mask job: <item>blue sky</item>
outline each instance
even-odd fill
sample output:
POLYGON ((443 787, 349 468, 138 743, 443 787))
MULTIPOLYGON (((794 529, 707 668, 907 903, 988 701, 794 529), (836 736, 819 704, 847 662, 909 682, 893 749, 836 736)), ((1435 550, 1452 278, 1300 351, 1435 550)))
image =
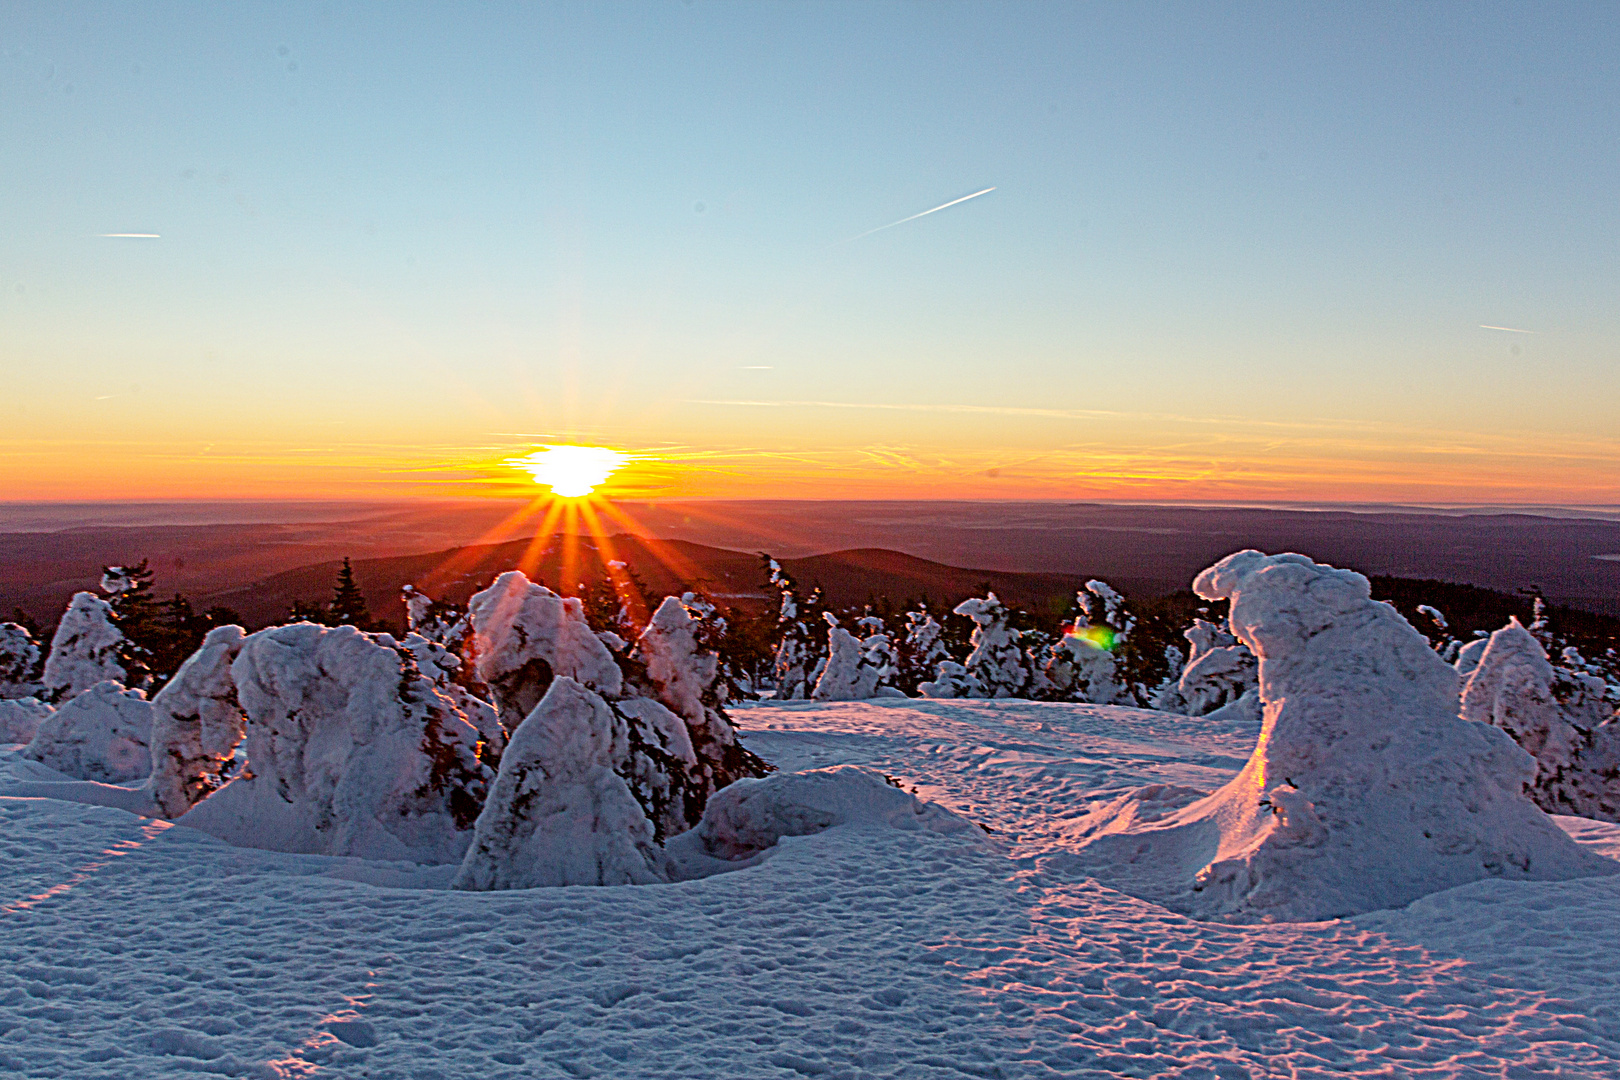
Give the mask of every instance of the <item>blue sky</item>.
POLYGON ((1490 497, 1489 476, 1510 472, 1524 497, 1560 470, 1588 477, 1570 498, 1620 500, 1615 452, 1620 146, 1620 8, 1602 5, 693 4, 594 5, 0 5, 0 395, 19 454, 6 482, 42 496, 79 493, 113 441, 133 460, 119 490, 217 495, 216 482, 150 445, 153 430, 235 448, 236 469, 254 491, 297 453, 417 469, 555 437, 726 459, 732 479, 814 487, 842 469, 865 476, 858 492, 928 493, 995 469, 1019 494, 1088 495, 1110 477, 1226 498, 1249 472, 1259 494, 1292 494, 1308 475, 1363 476, 1325 497, 1490 497), (856 234, 994 184, 992 194, 855 241, 856 234), (809 478, 779 456, 835 453, 809 478), (1088 477, 1099 444, 1129 452, 1088 477), (107 232, 157 232, 159 240, 103 239, 107 232))

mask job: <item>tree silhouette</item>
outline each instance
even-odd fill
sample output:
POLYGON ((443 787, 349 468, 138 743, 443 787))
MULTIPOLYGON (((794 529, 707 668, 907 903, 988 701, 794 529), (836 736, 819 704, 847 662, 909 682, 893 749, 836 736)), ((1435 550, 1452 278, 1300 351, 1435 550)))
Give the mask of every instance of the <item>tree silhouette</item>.
POLYGON ((350 625, 362 630, 370 629, 373 623, 365 598, 355 581, 350 559, 345 557, 337 576, 332 600, 328 609, 328 625, 350 625))

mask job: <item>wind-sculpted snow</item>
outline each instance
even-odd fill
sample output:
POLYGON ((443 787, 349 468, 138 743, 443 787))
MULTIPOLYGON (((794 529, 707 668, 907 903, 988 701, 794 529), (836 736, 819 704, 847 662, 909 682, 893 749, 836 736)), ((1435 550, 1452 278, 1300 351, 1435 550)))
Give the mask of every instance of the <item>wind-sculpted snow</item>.
POLYGON ((602 697, 565 675, 553 680, 544 698, 514 732, 454 885, 456 889, 487 890, 545 886, 645 884, 668 879, 665 855, 656 842, 652 823, 618 771, 629 754, 629 728, 602 697))
POLYGON ((116 783, 146 777, 151 771, 150 743, 152 706, 140 690, 129 690, 116 681, 105 680, 70 699, 44 718, 23 754, 60 773, 83 780, 116 783))
POLYGON ((1114 702, 1123 689, 1116 677, 1116 662, 1110 652, 1081 637, 1066 634, 1052 646, 1043 671, 1051 695, 1058 699, 1103 704, 1114 702))
POLYGON ((477 679, 488 686, 507 732, 512 732, 542 699, 554 677, 566 676, 589 688, 614 697, 622 690, 622 673, 611 652, 586 623, 580 599, 561 597, 543 586, 533 584, 518 570, 500 575, 490 587, 472 596, 468 611, 477 679))
POLYGON ((53 711, 50 706, 32 697, 12 699, 0 699, 0 745, 27 743, 34 739, 40 725, 53 711))
POLYGON ((1390 606, 1372 601, 1366 578, 1294 555, 1269 556, 1247 550, 1228 557, 1198 576, 1194 589, 1206 599, 1231 599, 1231 631, 1260 658, 1259 692, 1266 709, 1259 742, 1243 771, 1217 793, 1151 820, 1139 820, 1123 800, 1092 815, 1083 832, 1087 842, 1077 854, 1052 864, 1092 874, 1126 891, 1203 918, 1316 920, 1401 905, 1432 892, 1488 877, 1543 881, 1612 873, 1616 866, 1575 846, 1522 792, 1535 767, 1527 755, 1496 729, 1457 717, 1457 675, 1390 606))
MULTIPOLYGON (((1235 925, 1191 920, 1091 880, 1073 881, 1042 867, 1092 806, 1144 784, 1216 788, 1241 767, 1258 729, 1127 708, 1017 701, 754 704, 738 711, 751 747, 789 771, 861 763, 994 830, 990 837, 854 824, 781 840, 745 869, 667 885, 469 893, 444 889, 455 869, 232 848, 196 831, 42 797, 0 800, 0 1074, 80 1079, 217 1076, 421 1080, 848 1078, 852 1080, 1132 1078, 1183 1080, 1397 1076, 1423 1080, 1524 1077, 1607 1080, 1620 1074, 1620 877, 1551 882, 1485 880, 1352 921, 1235 925)), ((1620 826, 1562 817, 1593 850, 1620 850, 1620 826)), ((44 767, 0 754, 0 797, 20 770, 44 767)))
POLYGON ((1541 644, 1515 619, 1491 635, 1461 695, 1462 718, 1500 727, 1535 759, 1536 772, 1529 784, 1530 795, 1545 811, 1620 822, 1620 722, 1606 696, 1602 679, 1551 665, 1541 644))
POLYGON ((246 719, 239 703, 231 667, 247 637, 242 627, 232 625, 211 629, 198 651, 187 659, 152 701, 151 774, 150 795, 164 817, 175 819, 224 784, 245 730, 246 719))
POLYGON ((63 702, 104 681, 124 682, 128 675, 120 661, 120 651, 126 639, 115 622, 112 607, 108 602, 88 592, 79 592, 73 596, 54 634, 42 674, 43 696, 52 702, 63 702))
POLYGON ((246 770, 180 817, 178 822, 242 846, 282 851, 438 863, 457 862, 465 853, 489 773, 476 759, 477 731, 417 670, 410 654, 387 635, 370 635, 350 627, 329 628, 299 622, 249 635, 229 669, 239 702, 248 719, 246 770))

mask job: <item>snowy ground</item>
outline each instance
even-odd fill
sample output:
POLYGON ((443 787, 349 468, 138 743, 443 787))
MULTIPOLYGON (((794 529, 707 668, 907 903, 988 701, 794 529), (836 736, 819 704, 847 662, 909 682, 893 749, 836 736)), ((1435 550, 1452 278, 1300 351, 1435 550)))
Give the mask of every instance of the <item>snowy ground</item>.
MULTIPOLYGON (((41 798, 0 798, 0 1075, 139 1077, 230 1075, 273 1077, 905 1077, 1620 1076, 1620 877, 1552 884, 1481 882, 1352 920, 1250 927, 1197 923, 1086 880, 1064 880, 1046 861, 1093 802, 1147 782, 1215 788, 1242 766, 1256 733, 1194 719, 1089 705, 897 701, 759 706, 735 711, 750 747, 786 771, 848 762, 874 766, 993 830, 990 847, 935 833, 841 829, 785 842, 758 867, 679 885, 470 893, 443 891, 454 867, 428 869, 232 848, 203 834, 111 810, 41 798)), ((1561 818, 1577 839, 1620 858, 1620 827, 1561 818)), ((0 750, 0 793, 53 776, 0 750)))

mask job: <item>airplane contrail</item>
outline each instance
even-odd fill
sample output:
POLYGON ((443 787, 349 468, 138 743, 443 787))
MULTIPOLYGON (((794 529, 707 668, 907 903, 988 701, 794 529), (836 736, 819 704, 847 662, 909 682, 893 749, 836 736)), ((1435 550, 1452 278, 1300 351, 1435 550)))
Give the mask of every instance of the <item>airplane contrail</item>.
POLYGON ((841 243, 848 243, 876 233, 939 211, 969 200, 979 197, 997 189, 993 186, 953 200, 946 203, 888 224, 867 231, 849 238, 841 243))
POLYGON ((1484 324, 1479 324, 1479 328, 1495 330, 1515 333, 1530 334, 1536 333, 1536 331, 1484 324))
POLYGON ((103 234, 97 234, 98 238, 160 238, 160 234, 142 233, 107 233, 103 234))

